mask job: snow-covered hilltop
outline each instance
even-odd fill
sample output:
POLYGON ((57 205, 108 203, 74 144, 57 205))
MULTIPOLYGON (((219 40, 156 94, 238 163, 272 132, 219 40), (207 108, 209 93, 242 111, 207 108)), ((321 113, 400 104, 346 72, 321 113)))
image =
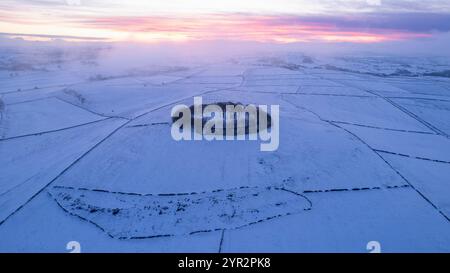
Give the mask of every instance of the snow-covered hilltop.
POLYGON ((149 63, 126 59, 112 62, 101 58, 111 49, 96 48, 38 49, 39 54, 5 49, 0 58, 0 252, 65 252, 68 241, 79 241, 83 251, 152 252, 268 252, 305 252, 340 251, 367 252, 366 246, 369 241, 379 241, 384 252, 450 251, 450 84, 448 59, 363 56, 324 58, 298 53, 241 56, 221 61, 195 60, 149 63), (174 141, 170 134, 172 107, 177 104, 192 105, 194 96, 200 96, 208 103, 232 101, 247 104, 280 106, 280 145, 275 152, 261 152, 256 141, 174 141))

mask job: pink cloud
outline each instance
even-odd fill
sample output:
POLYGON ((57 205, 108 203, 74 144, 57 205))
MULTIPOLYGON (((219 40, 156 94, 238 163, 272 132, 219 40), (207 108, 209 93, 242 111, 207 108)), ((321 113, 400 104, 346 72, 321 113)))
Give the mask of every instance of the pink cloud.
MULTIPOLYGON (((306 17, 241 14, 230 13, 226 14, 215 14, 192 16, 97 16, 82 14, 57 18, 48 18, 44 16, 32 17, 21 16, 4 12, 0 12, 1 21, 24 25, 29 25, 31 31, 35 25, 50 25, 58 21, 58 26, 75 29, 94 30, 99 34, 107 33, 103 37, 113 34, 119 34, 110 38, 125 37, 147 41, 174 40, 230 40, 287 43, 292 42, 308 42, 312 41, 370 43, 388 41, 413 39, 430 37, 432 35, 425 31, 417 31, 399 28, 389 28, 378 23, 363 23, 363 18, 350 16, 332 17, 315 16, 306 17)), ((28 33, 32 34, 59 35, 66 35, 66 33, 28 33)), ((2 29, 2 32, 15 32, 2 29)))

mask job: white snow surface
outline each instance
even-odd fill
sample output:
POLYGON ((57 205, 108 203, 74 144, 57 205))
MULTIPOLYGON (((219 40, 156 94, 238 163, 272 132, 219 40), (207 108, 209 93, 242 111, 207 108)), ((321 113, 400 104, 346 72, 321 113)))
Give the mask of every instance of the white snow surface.
MULTIPOLYGON (((137 67, 123 71, 110 71, 76 59, 65 60, 58 66, 43 62, 1 67, 0 74, 0 252, 66 252, 67 241, 79 241, 83 252, 367 252, 366 243, 379 240, 383 252, 450 252, 450 79, 430 75, 436 61, 408 58, 361 57, 328 59, 310 58, 307 63, 301 61, 305 55, 292 53, 275 59, 259 56, 207 64, 160 65, 137 67), (280 146, 275 152, 260 152, 260 141, 174 141, 170 133, 172 107, 177 104, 192 105, 194 96, 202 96, 204 102, 210 103, 227 101, 280 106, 280 146), (408 67, 415 77, 400 69, 408 67)), ((448 66, 443 59, 437 72, 448 66)))

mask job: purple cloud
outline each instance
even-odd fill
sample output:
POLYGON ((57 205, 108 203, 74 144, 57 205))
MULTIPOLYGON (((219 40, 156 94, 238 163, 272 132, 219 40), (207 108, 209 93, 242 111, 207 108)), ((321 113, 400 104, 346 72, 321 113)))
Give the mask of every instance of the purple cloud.
POLYGON ((308 24, 327 25, 335 26, 337 29, 358 30, 364 29, 369 30, 395 30, 399 31, 428 33, 436 31, 439 32, 450 32, 450 14, 438 13, 367 13, 365 14, 330 16, 326 15, 300 16, 279 16, 276 20, 272 20, 272 24, 278 24, 282 25, 291 24, 300 24, 304 23, 308 24))

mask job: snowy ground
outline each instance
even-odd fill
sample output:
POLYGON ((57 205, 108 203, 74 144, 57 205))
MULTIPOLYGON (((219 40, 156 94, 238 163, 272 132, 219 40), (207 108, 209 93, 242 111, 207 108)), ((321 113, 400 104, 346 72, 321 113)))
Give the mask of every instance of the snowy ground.
POLYGON ((289 55, 281 58, 247 58, 219 63, 184 66, 158 66, 119 73, 97 72, 95 65, 71 66, 74 60, 11 66, 9 58, 2 57, 0 76, 0 252, 67 252, 66 245, 69 241, 79 241, 83 252, 325 252, 367 252, 366 246, 369 241, 379 241, 383 252, 450 252, 450 79, 426 75, 448 69, 442 62, 405 59, 397 62, 389 58, 341 59, 318 64, 316 59, 289 55), (280 105, 280 146, 276 152, 261 152, 256 141, 212 142, 175 142, 170 135, 170 110, 175 103, 193 104, 193 96, 202 96, 206 102, 232 101, 257 104, 280 105))

